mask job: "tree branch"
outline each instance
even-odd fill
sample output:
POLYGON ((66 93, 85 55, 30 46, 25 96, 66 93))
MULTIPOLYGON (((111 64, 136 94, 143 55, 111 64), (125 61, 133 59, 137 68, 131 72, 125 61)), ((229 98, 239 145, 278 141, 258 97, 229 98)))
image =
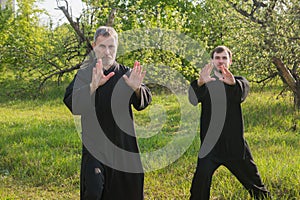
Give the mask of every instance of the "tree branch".
POLYGON ((253 81, 253 82, 258 83, 262 83, 277 76, 278 74, 278 72, 276 72, 272 74, 261 80, 257 81, 253 81))
POLYGON ((296 81, 290 72, 279 58, 273 56, 272 61, 276 67, 279 72, 280 75, 291 89, 293 92, 297 93, 297 88, 296 81))
POLYGON ((90 40, 86 37, 85 36, 81 30, 80 31, 79 23, 74 22, 68 11, 68 4, 67 0, 55 0, 57 1, 57 5, 59 9, 63 12, 70 24, 82 41, 86 41, 87 47, 87 53, 88 53, 93 49, 91 44, 90 40), (67 8, 64 6, 59 6, 59 1, 64 1, 66 3, 67 7, 67 8))
POLYGON ((253 4, 251 11, 251 13, 250 14, 244 10, 239 8, 238 7, 237 3, 234 3, 230 1, 227 2, 239 13, 245 17, 249 19, 253 22, 257 23, 261 25, 264 25, 265 23, 265 21, 260 20, 255 17, 254 16, 255 11, 260 7, 262 7, 259 3, 255 1, 253 4), (256 2, 256 4, 254 3, 256 2))
POLYGON ((106 26, 111 26, 112 27, 114 23, 114 19, 116 14, 117 9, 115 8, 114 7, 111 11, 107 21, 106 26))
POLYGON ((70 68, 65 69, 58 71, 55 72, 45 77, 42 81, 39 86, 39 91, 42 88, 46 81, 56 75, 58 75, 60 77, 65 73, 73 71, 79 69, 82 63, 81 61, 80 63, 79 63, 74 66, 70 68))

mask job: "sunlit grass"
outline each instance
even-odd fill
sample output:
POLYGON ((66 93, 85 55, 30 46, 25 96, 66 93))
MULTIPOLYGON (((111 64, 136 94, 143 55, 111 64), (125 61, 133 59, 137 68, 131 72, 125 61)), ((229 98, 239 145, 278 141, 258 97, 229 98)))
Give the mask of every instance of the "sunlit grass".
MULTIPOLYGON (((74 125, 74 119, 62 102, 63 94, 63 89, 50 91, 49 95, 35 100, 2 100, 0 106, 0 138, 0 199, 79 199, 79 180, 81 149, 81 141, 74 125)), ((263 180, 275 199, 300 199, 300 133, 300 126, 299 113, 293 112, 292 103, 289 99, 274 98, 274 92, 252 92, 243 105, 245 128, 245 136, 248 142, 263 180)), ((200 144, 198 134, 192 141, 187 150, 181 157, 169 166, 145 174, 145 199, 188 199, 191 182, 196 166, 197 157, 200 144)), ((143 112, 134 112, 138 127, 146 126, 157 117, 166 117, 157 121, 159 132, 149 132, 150 137, 139 138, 139 144, 142 152, 152 151, 164 147, 179 133, 181 122, 180 105, 174 95, 155 95, 153 99, 152 105, 143 112), (157 110, 153 109, 151 119, 151 106, 158 106, 157 110), (159 121, 163 121, 161 127, 159 121), (156 116, 157 111, 161 113, 156 116)), ((230 172, 225 167, 220 167, 214 175, 211 193, 212 199, 250 199, 247 192, 230 172)), ((186 98, 184 95, 178 98, 186 98)), ((200 107, 193 107, 194 110, 200 107)), ((137 128, 137 133, 141 129, 137 128)))

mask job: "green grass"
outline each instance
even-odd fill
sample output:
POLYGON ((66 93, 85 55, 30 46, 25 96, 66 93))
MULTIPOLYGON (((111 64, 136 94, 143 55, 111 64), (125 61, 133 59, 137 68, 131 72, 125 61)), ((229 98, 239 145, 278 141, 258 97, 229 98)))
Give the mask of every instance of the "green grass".
MULTIPOLYGON (((80 138, 74 125, 74 119, 62 102, 64 87, 54 89, 45 89, 43 97, 33 100, 26 98, 19 100, 12 100, 3 96, 0 102, 0 192, 0 199, 79 199, 79 180, 81 149, 80 138)), ((245 128, 245 136, 249 144, 260 173, 264 182, 273 195, 274 199, 291 200, 300 199, 300 118, 299 113, 293 112, 292 103, 288 98, 275 99, 277 91, 272 90, 261 92, 257 91, 251 93, 243 105, 245 128), (292 128, 296 124, 296 131, 292 128)), ((187 150, 178 160, 164 168, 145 173, 145 199, 188 199, 191 181, 195 170, 198 152, 200 144, 198 135, 196 136, 187 150)), ((157 120, 159 132, 152 131, 147 134, 153 137, 139 139, 140 148, 142 152, 157 150, 170 143, 176 136, 187 134, 179 128, 185 124, 180 124, 180 105, 174 95, 155 95, 152 104, 153 108, 158 105, 157 109, 151 110, 151 106, 141 112, 135 112, 135 119, 140 127, 146 126, 158 116, 166 115, 165 122, 160 126, 157 120), (160 115, 154 115, 159 111, 160 115)), ((225 167, 220 167, 214 175, 211 193, 211 199, 226 200, 250 199, 247 192, 230 172, 225 167)), ((178 144, 185 142, 186 138, 182 137, 178 144)), ((187 97, 178 97, 186 100, 187 97)), ((162 163, 154 163, 158 166, 162 163)))

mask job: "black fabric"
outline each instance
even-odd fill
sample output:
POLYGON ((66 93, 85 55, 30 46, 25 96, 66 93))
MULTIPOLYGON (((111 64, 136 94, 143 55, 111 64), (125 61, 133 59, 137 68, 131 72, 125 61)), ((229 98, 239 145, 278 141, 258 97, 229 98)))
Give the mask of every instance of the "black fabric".
MULTIPOLYGON (((212 106, 210 96, 210 92, 208 88, 212 89, 217 88, 219 84, 224 85, 226 97, 220 96, 217 98, 226 100, 226 117, 223 123, 224 125, 220 136, 217 143, 212 150, 208 156, 212 157, 221 161, 228 160, 241 159, 245 157, 245 153, 250 150, 249 149, 245 142, 244 135, 243 118, 240 104, 244 101, 247 96, 249 90, 249 86, 248 82, 245 78, 241 77, 235 77, 237 84, 233 86, 227 85, 220 81, 219 80, 210 82, 199 87, 196 80, 192 82, 189 92, 189 98, 190 102, 194 105, 201 103, 200 130, 200 135, 201 143, 203 143, 205 137, 208 129, 211 122, 211 114, 212 106), (192 95, 193 91, 195 95, 192 95)), ((224 94, 220 92, 220 95, 224 94)))
POLYGON ((139 157, 134 159, 133 161, 126 158, 120 158, 115 155, 115 149, 119 148, 134 153, 139 153, 139 150, 135 134, 132 110, 131 106, 138 110, 142 110, 148 106, 151 101, 151 94, 149 89, 143 83, 141 87, 141 96, 138 98, 134 91, 127 85, 122 77, 125 73, 128 77, 131 72, 130 68, 116 63, 108 70, 104 71, 105 76, 113 71, 115 75, 103 85, 98 88, 94 94, 90 94, 90 85, 92 74, 92 70, 96 63, 96 59, 92 57, 84 62, 81 68, 76 75, 76 79, 67 87, 64 102, 74 115, 81 115, 83 150, 82 157, 81 180, 81 199, 90 199, 85 197, 90 195, 95 196, 102 195, 101 200, 139 200, 143 199, 143 191, 144 173, 128 172, 120 171, 114 168, 113 163, 128 163, 138 168, 143 168, 139 157), (112 103, 115 99, 112 98, 114 91, 118 84, 119 89, 115 98, 118 98, 117 115, 122 117, 129 113, 130 117, 126 122, 126 132, 121 128, 115 120, 114 114, 112 110, 112 103), (99 174, 95 174, 93 170, 86 170, 91 167, 103 167, 104 174, 103 175, 104 184, 102 190, 102 178, 99 174), (115 146, 114 149, 108 148, 102 152, 105 147, 109 142, 115 146), (131 95, 128 101, 122 98, 123 93, 131 95), (98 160, 98 155, 103 156, 104 160, 98 160), (105 135, 105 139, 100 133, 102 130, 105 135), (108 142, 102 142, 108 137, 108 142))
MULTIPOLYGON (((213 172, 221 165, 223 165, 229 169, 237 178, 255 199, 261 199, 270 195, 269 193, 263 185, 259 174, 244 136, 243 116, 242 115, 241 104, 247 97, 249 90, 249 82, 243 77, 239 77, 235 76, 236 85, 228 85, 218 80, 207 83, 199 87, 197 84, 197 80, 193 81, 189 90, 189 100, 191 104, 196 105, 201 102, 200 133, 201 146, 203 145, 209 129, 212 118, 212 106, 212 102, 226 106, 224 116, 224 121, 218 122, 216 123, 222 123, 221 132, 218 139, 210 152, 204 157, 199 156, 196 171, 194 175, 190 192, 191 192, 190 200, 208 200, 210 195, 210 189, 213 172), (211 98, 213 97, 217 99, 217 101, 211 98), (225 103, 220 101, 227 101, 225 103)), ((222 113, 217 111, 217 114, 222 115, 222 113)))
POLYGON ((84 151, 82 156, 81 171, 80 183, 81 193, 81 199, 88 200, 100 200, 102 197, 105 181, 105 170, 103 164, 96 159, 91 155, 90 155, 88 151, 84 151))
POLYGON ((212 177, 217 168, 222 165, 229 169, 232 173, 241 183, 245 187, 249 193, 252 198, 257 199, 262 199, 270 197, 270 193, 265 187, 262 182, 256 166, 254 162, 252 157, 246 154, 246 158, 242 160, 233 160, 221 162, 213 159, 209 157, 198 159, 197 167, 192 181, 191 194, 190 200, 209 200, 210 194, 210 189, 212 181, 212 177))
POLYGON ((73 89, 75 82, 76 78, 76 74, 73 79, 69 85, 67 87, 65 92, 63 101, 64 103, 71 112, 72 112, 72 95, 73 89))

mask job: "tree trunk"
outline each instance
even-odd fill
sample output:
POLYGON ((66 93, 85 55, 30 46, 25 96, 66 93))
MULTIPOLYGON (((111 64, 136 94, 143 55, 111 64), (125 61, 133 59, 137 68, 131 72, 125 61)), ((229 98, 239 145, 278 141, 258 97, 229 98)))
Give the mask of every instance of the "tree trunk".
MULTIPOLYGON (((68 11, 68 6, 67 8, 64 6, 58 6, 58 7, 64 14, 72 27, 76 33, 81 39, 83 41, 85 41, 87 46, 86 49, 87 55, 93 48, 90 41, 89 40, 84 34, 82 30, 80 28, 79 23, 74 22, 68 11)), ((66 4, 68 5, 68 3, 66 0, 66 4)))
POLYGON ((294 105, 296 109, 300 110, 300 84, 299 80, 296 80, 290 72, 289 70, 283 63, 280 58, 273 57, 273 62, 279 72, 279 74, 283 80, 289 87, 292 91, 294 96, 294 105))
POLYGON ((298 82, 297 85, 297 90, 298 91, 294 92, 294 102, 295 108, 299 110, 300 112, 300 82, 298 82))

